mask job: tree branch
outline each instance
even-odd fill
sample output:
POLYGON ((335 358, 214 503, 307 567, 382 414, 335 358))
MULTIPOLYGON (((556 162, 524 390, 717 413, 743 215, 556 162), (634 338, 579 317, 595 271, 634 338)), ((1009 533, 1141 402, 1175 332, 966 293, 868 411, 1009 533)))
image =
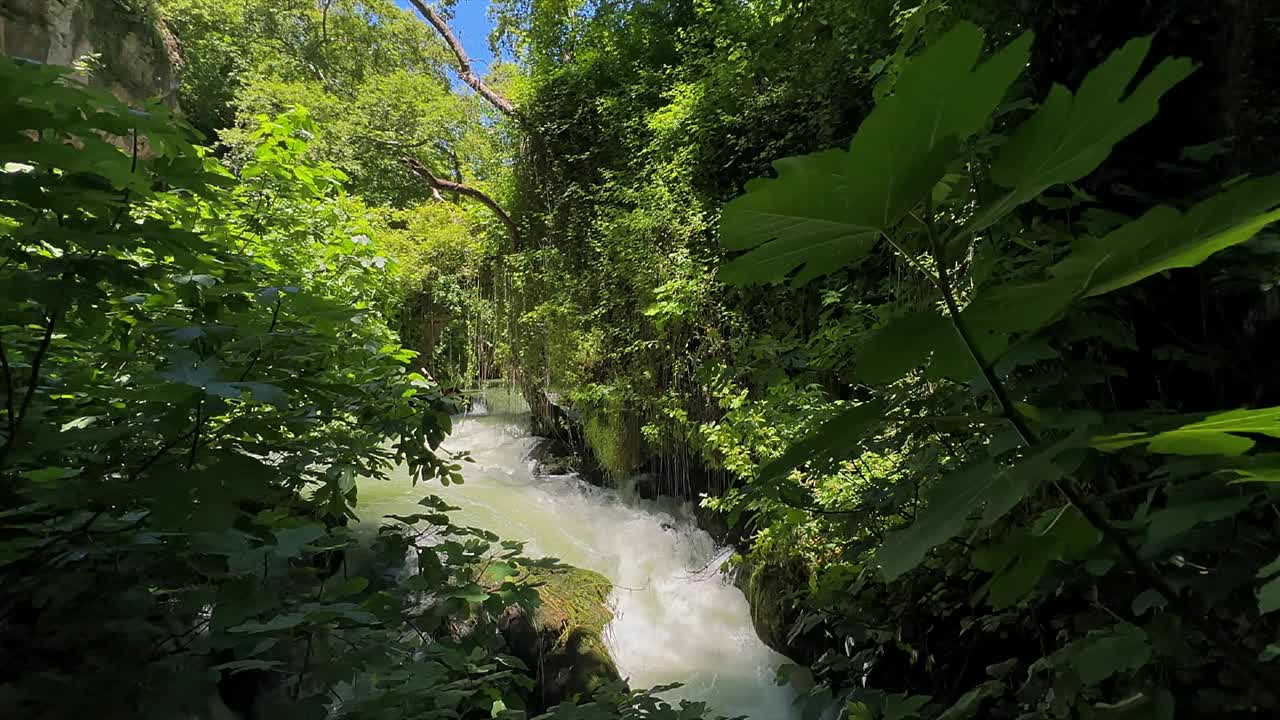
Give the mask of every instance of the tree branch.
MULTIPOLYGON (((39 384, 41 365, 50 348, 59 314, 56 310, 49 316, 47 326, 41 343, 32 361, 30 375, 24 397, 18 410, 16 420, 11 423, 9 435, 0 453, 0 465, 17 444, 17 436, 26 418, 39 384)), ((11 377, 8 382, 13 382, 11 377)))
POLYGON ((193 468, 200 443, 200 437, 202 425, 204 421, 203 412, 203 407, 204 401, 202 397, 200 402, 196 405, 195 422, 195 427, 191 446, 189 452, 186 468, 189 472, 193 468))
POLYGON ((443 191, 451 192, 469 197, 483 204, 491 210, 505 226, 512 239, 514 248, 518 250, 522 245, 519 229, 516 223, 498 203, 482 191, 470 186, 438 177, 419 159, 409 156, 401 156, 401 161, 409 170, 422 179, 432 188, 433 194, 437 199, 442 199, 438 192, 443 191))
POLYGON ((6 446, 16 434, 17 419, 15 397, 15 383, 3 342, 3 336, 0 336, 0 366, 5 382, 5 406, 7 417, 8 429, 6 439, 6 446))
MULTIPOLYGON (((457 152, 443 142, 437 142, 436 147, 447 154, 451 161, 453 172, 453 182, 460 184, 465 182, 459 158, 457 152)), ((459 193, 455 191, 453 199, 456 203, 459 199, 459 193)))
MULTIPOLYGON (((275 304, 273 310, 272 319, 266 334, 270 335, 274 333, 277 326, 282 303, 284 296, 277 287, 277 295, 275 304)), ((263 351, 262 339, 260 337, 257 349, 239 378, 239 382, 244 382, 258 361, 263 351)))
POLYGON ((166 442, 153 454, 128 476, 125 482, 130 483, 136 480, 147 470, 171 450, 196 433, 198 429, 198 425, 189 431, 166 442))
POLYGON ((514 118, 518 116, 515 106, 505 96, 489 87, 473 70, 470 59, 465 50, 442 16, 421 0, 409 0, 418 11, 440 34, 453 53, 458 63, 458 73, 463 82, 469 86, 501 112, 514 118))

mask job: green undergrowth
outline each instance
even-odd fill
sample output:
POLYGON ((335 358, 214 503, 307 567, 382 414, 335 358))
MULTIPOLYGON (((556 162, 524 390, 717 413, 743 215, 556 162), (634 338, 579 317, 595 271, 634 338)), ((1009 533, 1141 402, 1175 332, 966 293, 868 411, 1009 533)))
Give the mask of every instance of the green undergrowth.
POLYGON ((235 168, 194 143, 195 132, 161 105, 136 108, 67 80, 67 69, 2 58, 0 67, 0 475, 0 708, 27 718, 245 717, 386 719, 457 717, 526 718, 539 671, 510 653, 491 619, 514 607, 542 614, 555 628, 555 646, 566 659, 555 680, 578 685, 539 717, 598 720, 702 715, 621 686, 601 643, 608 581, 585 571, 549 572, 543 592, 532 588, 521 542, 451 522, 451 507, 429 493, 429 483, 462 483, 462 457, 442 448, 458 406, 437 381, 410 367, 416 353, 399 345, 394 327, 397 289, 380 214, 347 192, 348 174, 309 153, 319 126, 304 109, 258 118, 244 137, 249 152, 235 168), (424 488, 418 512, 385 517, 375 537, 347 528, 359 508, 361 484, 406 477, 424 488), (139 139, 151 152, 127 152, 103 137, 139 139))
POLYGON ((573 408, 581 416, 583 437, 591 453, 601 467, 611 478, 618 479, 633 475, 645 460, 646 448, 633 412, 628 409, 625 402, 613 393, 584 394, 574 398, 573 408))
MULTIPOLYGON (((458 89, 456 58, 430 24, 390 0, 156 0, 186 53, 181 103, 210 146, 160 109, 136 113, 26 67, 4 65, 0 193, 0 439, 0 697, 27 715, 198 716, 214 688, 264 679, 262 716, 281 700, 299 716, 520 718, 541 711, 537 668, 513 654, 489 619, 540 603, 517 544, 453 523, 437 500, 382 535, 387 558, 411 550, 418 563, 410 578, 366 578, 338 560, 357 542, 343 524, 360 500, 356 482, 408 462, 428 481, 456 482, 461 461, 437 450, 450 426, 451 392, 503 375, 529 394, 555 387, 584 412, 588 445, 615 477, 645 466, 734 528, 762 636, 810 667, 785 669, 805 715, 867 720, 1234 718, 1277 714, 1280 601, 1275 487, 1280 377, 1272 371, 1278 311, 1280 105, 1275 8, 1266 3, 1108 3, 1074 0, 490 2, 498 57, 482 78, 510 107, 458 89), (136 159, 99 139, 137 134, 156 146, 136 159)), ((572 609, 607 590, 585 578, 553 591, 545 648, 597 648, 596 619, 572 609), (563 628, 584 621, 580 644, 563 628)), ((607 683, 595 697, 549 710, 555 718, 684 718, 699 714, 607 683)), ((425 2, 448 22, 463 8, 425 2)))

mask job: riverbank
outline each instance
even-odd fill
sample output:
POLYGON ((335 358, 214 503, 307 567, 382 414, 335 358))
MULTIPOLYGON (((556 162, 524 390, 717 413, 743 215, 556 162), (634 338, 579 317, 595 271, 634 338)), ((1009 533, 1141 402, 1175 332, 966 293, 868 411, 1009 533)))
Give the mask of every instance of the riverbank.
MULTIPOLYGON (((458 417, 447 448, 470 451, 474 462, 464 464, 464 484, 432 489, 460 510, 452 513, 455 523, 490 529, 505 537, 525 539, 527 555, 555 557, 568 564, 599 573, 614 584, 608 599, 614 618, 605 627, 603 639, 621 674, 635 689, 678 682, 684 687, 663 696, 704 702, 723 715, 745 714, 757 720, 791 717, 791 690, 774 684, 777 668, 790 661, 766 647, 756 635, 745 596, 716 571, 730 551, 698 527, 691 506, 668 498, 649 500, 617 490, 593 486, 573 474, 536 475, 528 454, 539 441, 528 433, 523 403, 493 392, 475 410, 481 414, 458 417)), ((362 519, 404 512, 428 491, 398 474, 391 482, 367 482, 360 485, 362 519)))

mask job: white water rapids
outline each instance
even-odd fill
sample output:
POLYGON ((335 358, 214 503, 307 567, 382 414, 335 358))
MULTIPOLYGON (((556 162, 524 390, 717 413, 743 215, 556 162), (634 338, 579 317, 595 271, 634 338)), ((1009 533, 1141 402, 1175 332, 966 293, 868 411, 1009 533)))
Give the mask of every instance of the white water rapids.
POLYGON ((606 633, 606 642, 623 676, 635 689, 680 681, 684 686, 663 696, 704 701, 719 715, 747 715, 754 720, 784 720, 796 716, 790 708, 793 692, 774 683, 776 668, 788 660, 763 645, 754 632, 744 594, 724 580, 717 570, 726 552, 695 524, 689 506, 673 502, 647 501, 622 492, 591 486, 573 475, 536 477, 528 454, 535 441, 528 434, 523 413, 496 412, 457 418, 446 448, 471 451, 475 463, 464 463, 465 485, 412 487, 406 474, 387 482, 365 481, 360 488, 360 513, 371 525, 387 514, 410 514, 421 509, 417 501, 433 492, 462 510, 452 513, 455 523, 489 529, 506 539, 526 541, 526 555, 556 557, 568 564, 600 572, 616 584, 611 600, 615 617, 606 633))

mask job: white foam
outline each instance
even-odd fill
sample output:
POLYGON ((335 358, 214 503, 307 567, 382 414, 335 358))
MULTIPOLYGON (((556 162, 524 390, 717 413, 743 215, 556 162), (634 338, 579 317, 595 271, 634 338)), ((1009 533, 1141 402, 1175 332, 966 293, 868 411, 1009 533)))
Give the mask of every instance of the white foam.
POLYGON ((390 483, 364 482, 360 488, 362 517, 412 513, 420 497, 433 491, 461 510, 453 514, 456 523, 487 528, 507 539, 526 541, 527 555, 557 557, 567 563, 600 572, 616 583, 612 599, 615 616, 605 638, 622 673, 636 688, 679 682, 686 684, 666 697, 705 701, 718 713, 770 720, 796 717, 791 708, 792 692, 772 682, 778 666, 788 661, 762 644, 753 631, 745 597, 715 570, 727 552, 695 525, 690 507, 667 501, 653 502, 588 485, 573 475, 534 477, 527 455, 534 442, 511 415, 475 415, 458 419, 447 446, 454 450, 470 450, 477 463, 464 463, 464 486, 412 488, 404 473, 390 483))

